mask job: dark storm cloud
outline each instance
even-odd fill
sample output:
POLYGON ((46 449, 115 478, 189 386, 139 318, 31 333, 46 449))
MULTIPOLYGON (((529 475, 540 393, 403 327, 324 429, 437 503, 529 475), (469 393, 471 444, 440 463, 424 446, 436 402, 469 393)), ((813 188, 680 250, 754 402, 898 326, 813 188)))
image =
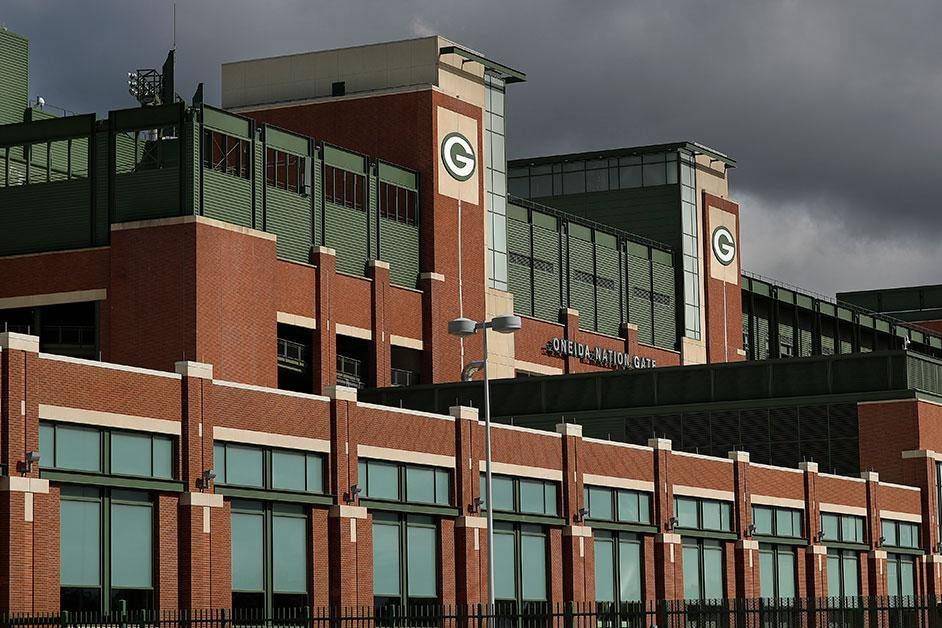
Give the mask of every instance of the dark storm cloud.
MULTIPOLYGON (((942 45, 935 33, 942 22, 942 3, 934 2, 599 2, 429 0, 394 2, 177 2, 178 91, 189 96, 198 81, 204 81, 210 102, 219 101, 219 64, 224 61, 357 44, 439 32, 528 73, 530 82, 509 88, 509 151, 511 157, 687 139, 700 141, 738 158, 740 166, 732 174, 733 197, 743 202, 743 255, 748 268, 822 291, 936 281, 942 255, 937 243, 942 226, 937 199, 942 171, 942 128, 937 121, 942 113, 942 45)), ((73 110, 103 110, 131 104, 123 88, 127 69, 159 65, 171 40, 171 2, 46 2, 7 0, 0 10, 0 21, 33 39, 32 94, 73 110)))

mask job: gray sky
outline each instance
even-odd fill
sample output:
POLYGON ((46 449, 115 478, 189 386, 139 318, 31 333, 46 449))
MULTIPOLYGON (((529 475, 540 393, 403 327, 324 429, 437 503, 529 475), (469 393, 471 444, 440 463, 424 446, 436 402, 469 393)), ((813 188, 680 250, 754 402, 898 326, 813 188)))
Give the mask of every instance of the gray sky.
MULTIPOLYGON (((935 187, 942 183, 942 37, 942 3, 935 1, 761 2, 645 0, 628 2, 531 0, 429 0, 301 2, 181 1, 177 2, 177 90, 188 99, 199 80, 205 83, 208 102, 218 102, 220 62, 440 33, 528 73, 529 81, 508 89, 509 158, 683 140, 696 140, 734 156, 740 163, 731 176, 732 197, 742 204, 742 248, 745 268, 821 292, 941 282, 942 247, 937 244, 942 226, 935 187)), ((31 96, 42 95, 51 104, 82 112, 131 106, 124 77, 129 69, 160 66, 171 42, 171 1, 90 1, 0 0, 0 23, 32 39, 31 96)))

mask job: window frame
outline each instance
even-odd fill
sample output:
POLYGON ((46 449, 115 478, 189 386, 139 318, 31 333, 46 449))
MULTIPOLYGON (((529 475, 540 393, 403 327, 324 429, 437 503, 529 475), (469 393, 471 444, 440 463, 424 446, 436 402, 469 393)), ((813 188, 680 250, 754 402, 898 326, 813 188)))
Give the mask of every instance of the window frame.
POLYGON ((868 531, 866 523, 866 518, 862 516, 832 512, 820 512, 819 527, 824 545, 842 544, 861 547, 867 543, 868 537, 868 531), (856 530, 856 523, 860 524, 861 535, 859 540, 849 540, 844 537, 845 520, 854 520, 856 530), (834 518, 837 523, 837 538, 833 539, 829 538, 824 532, 825 526, 825 518, 834 518))
POLYGON ((208 127, 204 126, 201 141, 202 167, 224 174, 248 180, 252 177, 253 164, 251 146, 252 142, 248 139, 236 136, 208 127))
POLYGON ((696 527, 692 527, 681 525, 678 517, 678 522, 676 528, 680 530, 695 531, 706 533, 729 534, 733 533, 734 523, 733 502, 722 500, 711 499, 688 496, 674 496, 674 512, 676 517, 679 510, 678 505, 681 501, 692 502, 696 503, 697 517, 697 523, 696 527), (704 504, 718 504, 720 511, 720 521, 722 526, 725 513, 728 524, 727 528, 709 528, 704 526, 704 517, 703 508, 704 504))
MULTIPOLYGON (((399 567, 398 579, 399 583, 399 595, 396 597, 388 595, 377 596, 375 592, 376 579, 374 575, 374 607, 379 614, 383 609, 394 608, 398 611, 414 608, 418 610, 424 607, 440 604, 442 594, 441 587, 441 574, 442 562, 440 549, 441 531, 439 518, 435 516, 386 511, 374 513, 372 524, 375 528, 376 524, 397 528, 399 567), (435 596, 409 596, 409 541, 408 534, 410 527, 434 530, 435 548, 434 564, 435 596), (381 599, 383 603, 378 603, 376 599, 381 599)), ((374 558, 376 550, 374 543, 374 558)))
POLYGON ((760 543, 759 547, 760 575, 760 597, 767 599, 773 599, 778 600, 794 598, 796 596, 782 596, 780 590, 781 586, 781 582, 779 566, 779 556, 787 553, 792 559, 792 587, 796 594, 798 591, 798 559, 795 547, 796 546, 770 543, 760 543), (774 596, 769 596, 761 595, 761 589, 763 585, 762 577, 761 564, 763 554, 771 554, 773 562, 773 576, 774 580, 772 584, 774 591, 774 596))
MULTIPOLYGON (((619 606, 629 603, 638 603, 644 600, 645 594, 644 590, 645 572, 644 537, 640 534, 632 532, 597 529, 593 532, 593 544, 597 549, 599 538, 609 539, 613 545, 613 571, 612 575, 614 596, 614 601, 604 601, 598 600, 598 589, 596 586, 596 604, 614 604, 619 606), (621 583, 622 559, 621 561, 622 541, 629 543, 634 543, 639 546, 638 593, 638 599, 622 599, 621 583)), ((597 584, 598 575, 596 571, 592 574, 597 584)))
POLYGON ((805 538, 804 511, 800 509, 768 505, 760 504, 756 504, 752 506, 752 517, 751 521, 755 526, 757 510, 766 510, 770 512, 771 518, 771 531, 767 533, 756 529, 755 536, 760 537, 795 540, 800 540, 805 538), (779 512, 786 512, 794 517, 797 516, 799 531, 797 535, 780 534, 779 528, 779 512))
POLYGON ((608 522, 647 526, 651 525, 652 517, 652 496, 650 492, 593 485, 584 485, 583 496, 583 505, 587 509, 586 520, 596 522, 608 522), (592 513, 592 492, 598 493, 607 492, 613 517, 609 519, 596 517, 592 513), (619 504, 620 499, 623 495, 636 498, 638 503, 639 520, 621 519, 619 504), (643 517, 641 505, 643 500, 646 504, 643 517))
POLYGON ((685 556, 683 560, 684 598, 698 600, 702 602, 725 598, 726 586, 726 558, 722 541, 714 539, 686 536, 682 538, 681 551, 694 546, 697 550, 698 562, 697 566, 698 574, 698 586, 699 592, 697 598, 689 598, 686 593, 687 581, 687 561, 685 556), (706 597, 705 560, 704 547, 719 549, 720 561, 720 587, 723 594, 718 598, 706 597))
POLYGON ((172 482, 177 480, 178 472, 177 464, 178 440, 173 435, 136 430, 115 429, 92 425, 42 420, 39 424, 40 440, 40 468, 42 473, 92 474, 98 476, 106 476, 126 479, 130 482, 143 480, 147 481, 172 482), (60 430, 94 432, 98 437, 98 469, 57 466, 60 430), (113 470, 113 435, 146 438, 150 440, 151 463, 151 475, 128 473, 118 473, 113 470), (169 443, 170 452, 170 477, 155 474, 157 442, 169 443), (43 452, 43 444, 52 445, 44 449, 52 449, 52 455, 43 452), (44 464, 44 460, 51 460, 51 464, 44 464), (51 430, 51 442, 48 430, 51 430))
MULTIPOLYGON (((512 484, 513 505, 511 510, 495 508, 494 512, 495 516, 503 515, 510 515, 559 518, 561 496, 560 483, 553 480, 500 474, 492 474, 492 480, 510 480, 512 484), (521 487, 522 482, 542 483, 543 492, 544 509, 542 513, 522 510, 521 487), (546 512, 547 500, 547 486, 552 486, 555 493, 553 501, 554 511, 546 512)), ((486 501, 486 472, 479 472, 479 487, 482 513, 487 511, 489 506, 486 501)))
POLYGON ((515 598, 497 598, 495 593, 495 600, 498 614, 511 608, 523 610, 529 604, 545 605, 549 600, 551 592, 550 567, 551 563, 548 528, 544 525, 515 522, 501 521, 495 523, 495 535, 510 533, 513 537, 514 549, 514 580, 515 598), (544 547, 544 565, 543 584, 545 595, 543 600, 523 599, 523 581, 525 570, 523 564, 523 537, 542 538, 544 547))
POLYGON ((269 499, 276 496, 314 496, 327 497, 329 493, 327 477, 328 469, 328 458, 323 452, 256 445, 231 441, 215 440, 213 444, 213 469, 216 474, 215 485, 220 488, 222 493, 249 500, 256 499, 269 499), (227 475, 228 451, 229 446, 237 448, 253 450, 261 453, 261 486, 229 483, 227 475), (305 455, 305 472, 304 476, 305 490, 274 487, 273 460, 275 453, 305 455), (312 460, 320 461, 321 468, 321 490, 313 491, 308 488, 308 481, 310 477, 310 465, 312 460), (272 495, 261 497, 234 494, 243 491, 265 492, 272 495))
POLYGON ((921 536, 920 524, 915 522, 903 521, 885 518, 881 518, 881 547, 885 547, 902 550, 919 551, 921 548, 920 542, 921 536), (904 526, 911 529, 913 542, 912 546, 899 543, 901 537, 900 532, 904 526), (893 527, 893 538, 895 542, 889 542, 886 532, 887 525, 893 527))
POLYGON ((454 470, 449 468, 431 465, 424 465, 372 458, 358 458, 357 471, 357 483, 361 491, 360 499, 372 502, 380 502, 391 505, 398 504, 425 507, 451 508, 454 504, 454 470), (375 496, 369 496, 369 468, 371 463, 375 465, 395 467, 397 498, 375 496), (431 471, 432 475, 433 502, 418 501, 409 499, 408 474, 409 470, 431 471), (440 489, 447 487, 447 494, 444 501, 438 501, 440 489), (439 484, 443 476, 447 478, 445 487, 439 484))
POLYGON ((336 205, 365 212, 367 208, 366 198, 367 194, 367 173, 350 171, 335 165, 323 163, 324 189, 324 201, 336 205), (346 198, 352 190, 352 199, 346 198), (349 176, 353 178, 348 181, 349 176), (338 189, 338 180, 340 185, 338 189))

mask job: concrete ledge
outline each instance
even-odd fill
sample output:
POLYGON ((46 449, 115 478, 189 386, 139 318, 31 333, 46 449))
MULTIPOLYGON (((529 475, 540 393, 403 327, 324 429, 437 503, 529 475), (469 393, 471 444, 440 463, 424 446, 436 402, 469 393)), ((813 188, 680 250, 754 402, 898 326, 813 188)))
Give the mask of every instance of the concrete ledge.
POLYGON ((0 309, 7 309, 29 307, 107 300, 107 289, 95 289, 53 293, 36 294, 17 297, 9 297, 0 299, 0 309))
POLYGON ((922 561, 926 563, 938 564, 942 563, 942 554, 929 554, 921 557, 922 561))
POLYGON ((825 545, 815 544, 809 546, 809 549, 813 555, 827 555, 827 548, 825 545))
POLYGON ((592 527, 581 525, 571 525, 563 528, 563 532, 564 536, 589 538, 592 537, 592 527))
POLYGON ((367 340, 373 340, 372 330, 368 329, 341 323, 335 323, 334 328, 335 334, 367 340))
POLYGON ((332 248, 324 246, 313 246, 312 249, 312 254, 319 255, 327 255, 331 256, 336 257, 336 250, 332 248))
POLYGON ((329 510, 329 517, 337 518, 358 519, 367 519, 367 510, 365 507, 340 504, 331 506, 329 510))
POLYGON ((190 377, 204 379, 213 379, 213 366, 209 364, 192 361, 179 361, 174 363, 174 371, 179 374, 185 377, 190 377))
POLYGON ((681 535, 674 533, 663 533, 657 535, 656 540, 657 542, 667 544, 681 544, 681 535))
POLYGON ((806 472, 811 473, 818 473, 818 465, 816 462, 804 461, 799 464, 799 469, 806 472))
POLYGON ((443 274, 435 272, 424 272, 420 274, 420 280, 428 280, 432 281, 445 282, 445 277, 443 274))
POLYGON ((278 323, 290 325, 313 330, 316 329, 317 323, 316 319, 310 317, 278 311, 276 315, 276 319, 278 323))
POLYGON ((327 386, 324 392, 327 397, 333 400, 357 402, 357 389, 355 388, 337 385, 330 385, 332 386, 327 386))
POLYGON ((749 452, 743 451, 729 451, 727 457, 735 462, 750 463, 750 456, 749 452))
POLYGON ((455 521, 455 526, 458 528, 483 529, 487 529, 487 518, 480 516, 460 516, 455 521))
POLYGON ((555 425, 556 432, 564 436, 570 436, 580 438, 583 436, 583 426, 578 424, 568 423, 560 423, 555 425))
POLYGON ((564 307, 566 308, 560 308, 560 316, 579 316, 579 311, 574 308, 564 307))
POLYGON ((736 349, 736 355, 740 357, 746 357, 746 351, 742 349, 736 349))
POLYGON ((449 415, 455 418, 474 421, 478 420, 479 413, 477 408, 462 406, 451 406, 449 409, 449 415))
POLYGON ((388 262, 381 260, 373 259, 368 261, 368 266, 374 268, 380 268, 388 270, 390 269, 390 265, 388 262))
POLYGON ((30 335, 13 332, 2 332, 0 335, 0 350, 18 350, 33 353, 39 353, 39 337, 30 335))
POLYGON ((0 492, 15 492, 45 494, 49 493, 49 480, 36 478, 13 476, 7 477, 0 477, 0 492))
POLYGON ((901 457, 904 459, 917 459, 926 458, 935 460, 939 460, 939 454, 933 450, 908 450, 901 453, 901 457))
POLYGON ((879 482, 879 475, 877 472, 869 471, 865 471, 860 473, 860 478, 870 482, 879 482))
POLYGON ((186 215, 154 219, 110 224, 110 231, 117 231, 195 223, 214 227, 250 236, 272 241, 277 239, 275 234, 237 225, 219 220, 197 215, 186 215))
POLYGON ((391 334, 389 335, 391 346, 396 346, 421 351, 424 349, 424 345, 423 340, 391 334))
POLYGON ((185 492, 180 495, 180 505, 185 506, 218 508, 224 506, 224 498, 222 494, 193 492, 185 492))
POLYGON ((667 439, 657 438, 648 439, 647 446, 655 450, 659 450, 672 451, 672 444, 671 440, 667 439))
POLYGON ((749 550, 759 550, 759 542, 755 540, 751 539, 744 539, 737 542, 736 546, 739 548, 749 550))
POLYGON ((622 330, 638 332, 638 325, 633 323, 628 322, 624 322, 620 325, 622 330))
POLYGON ((868 556, 875 559, 882 560, 887 560, 887 551, 880 549, 875 549, 868 552, 868 556))

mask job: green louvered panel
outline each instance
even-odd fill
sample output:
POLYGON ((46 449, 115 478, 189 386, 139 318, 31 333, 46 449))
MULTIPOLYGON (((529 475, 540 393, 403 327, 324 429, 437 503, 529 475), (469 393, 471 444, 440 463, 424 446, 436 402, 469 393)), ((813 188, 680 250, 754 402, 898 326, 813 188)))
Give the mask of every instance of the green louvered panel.
POLYGON ((179 215, 180 211, 179 205, 180 201, 178 172, 178 168, 163 168, 115 175, 114 185, 115 189, 115 201, 114 222, 123 222, 145 220, 179 215))
POLYGON ((209 168, 203 168, 203 212, 205 216, 252 229, 253 225, 251 181, 237 176, 224 174, 209 168))
POLYGON ((638 326, 638 336, 639 342, 650 345, 654 345, 654 337, 653 310, 651 286, 652 277, 651 260, 646 257, 630 254, 628 258, 628 284, 627 288, 628 302, 628 321, 638 326))
POLYGON ((835 352, 835 340, 833 336, 828 333, 821 333, 821 351, 823 355, 833 355, 835 352))
POLYGON ((622 320, 620 292, 621 288, 620 275, 620 258, 618 250, 609 247, 597 242, 596 249, 598 328, 599 332, 614 336, 619 336, 622 320))
POLYGON ((266 231, 277 236, 276 247, 278 258, 305 263, 310 261, 311 232, 312 224, 310 198, 267 185, 266 194, 266 231))
POLYGON ((760 309, 757 313, 755 319, 755 330, 756 330, 754 342, 756 359, 761 360, 765 360, 769 358, 770 340, 770 329, 769 320, 767 316, 767 310, 764 311, 760 309))
POLYGON ((580 238, 570 236, 568 240, 569 280, 569 306, 579 311, 579 325, 581 329, 590 330, 595 330, 596 326, 595 317, 596 312, 595 303, 593 251, 593 244, 580 238))
POLYGON ((519 314, 533 315, 532 287, 530 248, 531 240, 530 227, 528 223, 508 217, 507 224, 508 274, 509 288, 513 295, 515 312, 519 314))
MULTIPOLYGON (((127 132, 119 132, 114 137, 115 161, 116 173, 125 173, 133 171, 136 166, 134 132, 130 131, 127 132)), ((138 149, 138 159, 140 157, 138 149)))
POLYGON ((674 271, 672 266, 655 262, 652 263, 653 307, 654 318, 653 322, 655 346, 668 349, 676 349, 676 325, 674 301, 674 271))
POLYGON ((754 360, 754 340, 752 336, 750 325, 753 319, 744 307, 742 314, 742 324, 744 344, 744 349, 746 352, 746 360, 754 360))
MULTIPOLYGON (((269 228, 267 222, 267 217, 265 213, 264 196, 271 187, 268 186, 264 161, 264 153, 265 149, 264 144, 260 141, 253 142, 253 171, 255 175, 254 200, 255 208, 254 223, 257 228, 268 232, 272 232, 269 228)), ((280 257, 280 247, 278 249, 280 257)))
POLYGON ((200 167, 199 160, 199 127, 194 112, 190 110, 184 124, 184 145, 182 178, 184 189, 183 198, 184 206, 181 210, 181 214, 192 214, 198 206, 198 183, 197 179, 200 167))
MULTIPOLYGON (((368 259, 375 259, 379 258, 378 237, 378 233, 376 221, 378 220, 378 180, 371 170, 367 176, 368 184, 367 224, 368 232, 368 259)), ((390 269, 392 276, 392 266, 390 269)))
POLYGON ((533 315, 537 318, 555 322, 559 320, 559 312, 561 307, 560 292, 560 237, 557 231, 533 225, 532 230, 534 266, 533 279, 533 315))
POLYGON ((778 328, 780 351, 782 355, 786 355, 785 350, 781 347, 785 345, 791 348, 792 355, 796 355, 798 354, 794 339, 794 330, 791 324, 785 322, 779 321, 778 328))
POLYGON ((846 330, 842 332, 840 342, 840 353, 844 354, 853 353, 853 347, 852 342, 846 330))
POLYGON ((806 327, 802 324, 799 329, 799 355, 802 357, 808 357, 812 355, 814 351, 813 344, 813 331, 808 327, 806 327))
POLYGON ((417 286, 419 271, 419 230, 418 226, 406 224, 380 217, 379 221, 381 250, 383 251, 383 260, 390 262, 390 281, 394 284, 413 289, 417 286))
POLYGON ((336 267, 338 271, 361 276, 365 274, 367 262, 369 258, 367 247, 367 220, 365 212, 327 202, 325 206, 325 245, 336 250, 336 267))
POLYGON ((24 111, 28 104, 28 77, 29 55, 28 40, 0 27, 0 124, 8 124, 22 122, 24 111))
POLYGON ((112 220, 109 208, 110 202, 108 188, 109 178, 108 174, 109 168, 109 136, 107 132, 97 132, 95 138, 96 155, 95 160, 95 211, 97 226, 97 235, 99 244, 107 243, 110 237, 110 224, 112 220))
POLYGON ((312 193, 314 200, 313 227, 313 246, 319 246, 323 244, 322 229, 324 220, 323 213, 324 205, 323 200, 323 182, 322 163, 319 159, 311 158, 312 193))
POLYGON ((0 231, 0 255, 6 255, 86 247, 92 245, 89 181, 77 180, 14 186, 0 189, 0 217, 3 221, 3 227, 0 231))

